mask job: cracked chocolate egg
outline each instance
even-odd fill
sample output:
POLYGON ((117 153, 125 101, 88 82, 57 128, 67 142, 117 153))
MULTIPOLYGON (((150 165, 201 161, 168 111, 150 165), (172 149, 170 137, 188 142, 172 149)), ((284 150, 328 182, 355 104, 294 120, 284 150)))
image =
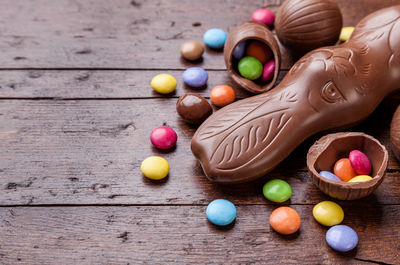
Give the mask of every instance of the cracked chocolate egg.
POLYGON ((342 15, 338 6, 335 2, 328 0, 286 0, 281 6, 276 14, 275 29, 279 39, 282 44, 296 53, 296 55, 300 56, 314 49, 325 46, 333 45, 338 41, 342 26, 342 15))
POLYGON ((344 132, 340 133, 329 134, 316 141, 313 146, 309 149, 307 156, 307 165, 309 173, 315 185, 323 192, 331 197, 342 200, 353 200, 365 197, 372 193, 382 182, 386 172, 388 161, 388 153, 385 147, 377 140, 371 136, 363 133, 353 132, 344 132), (372 165, 371 180, 364 182, 348 182, 331 180, 323 177, 318 173, 322 171, 332 171, 334 165, 336 161, 342 158, 347 157, 352 150, 359 150, 365 154, 370 160, 372 165))
POLYGON ((400 105, 396 110, 394 114, 391 122, 390 133, 391 148, 394 154, 398 161, 400 161, 400 105))

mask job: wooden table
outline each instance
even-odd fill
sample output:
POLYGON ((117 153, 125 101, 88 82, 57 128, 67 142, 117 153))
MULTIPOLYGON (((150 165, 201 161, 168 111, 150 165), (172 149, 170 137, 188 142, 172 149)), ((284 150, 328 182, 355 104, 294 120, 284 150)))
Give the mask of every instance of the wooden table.
MULTIPOLYGON (((176 115, 175 106, 177 98, 184 93, 194 91, 206 97, 214 85, 227 83, 235 87, 239 99, 249 95, 234 85, 226 73, 222 53, 206 49, 202 63, 194 64, 183 61, 179 54, 180 44, 187 39, 201 40, 205 29, 218 27, 228 31, 248 20, 255 9, 265 6, 276 12, 281 0, 256 1, 234 0, 225 1, 135 0, 84 0, 0 0, 0 253, 0 264, 279 264, 400 264, 400 165, 390 152, 389 168, 384 182, 373 195, 357 201, 339 202, 345 210, 344 224, 352 226, 358 233, 360 241, 357 249, 345 254, 335 253, 325 243, 326 228, 316 223, 312 216, 312 208, 318 201, 330 200, 313 185, 305 167, 305 156, 309 146, 320 136, 315 136, 304 143, 266 178, 281 178, 289 182, 294 192, 290 201, 286 203, 298 211, 302 219, 301 231, 293 236, 280 236, 269 228, 268 217, 278 205, 264 199, 260 190, 266 179, 254 183, 231 187, 214 185, 207 180, 189 148, 191 138, 196 128, 185 123, 176 115), (235 224, 226 228, 218 228, 208 222, 205 216, 205 207, 216 197, 230 200, 237 206, 238 214, 235 224), (139 169, 141 161, 149 155, 161 155, 170 162, 171 170, 168 179, 160 183, 153 183, 143 177, 139 169), (179 138, 177 148, 170 152, 161 152, 150 145, 149 136, 152 129, 164 124, 176 129, 179 138), (208 69, 209 80, 207 89, 197 91, 184 86, 181 80, 182 71, 193 64, 208 69), (161 72, 170 73, 178 79, 179 84, 174 94, 162 97, 150 88, 150 79, 161 72)), ((373 135, 389 148, 389 129, 391 117, 400 100, 398 96, 385 100, 362 125, 352 129, 373 135)), ((400 3, 400 0, 336 0, 343 11, 344 26, 354 26, 362 17, 380 8, 400 3)), ((283 48, 282 78, 294 62, 283 48)))

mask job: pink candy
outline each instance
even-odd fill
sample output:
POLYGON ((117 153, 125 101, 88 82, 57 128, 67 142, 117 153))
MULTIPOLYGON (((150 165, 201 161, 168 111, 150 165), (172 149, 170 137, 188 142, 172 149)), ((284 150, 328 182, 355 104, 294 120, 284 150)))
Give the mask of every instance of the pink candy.
POLYGON ((268 26, 272 26, 274 24, 275 16, 270 10, 263 8, 262 8, 253 12, 252 17, 252 21, 264 24, 268 26))
POLYGON ((371 171, 371 164, 368 158, 365 154, 358 150, 354 150, 350 152, 349 157, 350 163, 352 168, 360 175, 369 175, 371 171))
POLYGON ((275 60, 269 60, 264 66, 262 74, 262 80, 265 82, 270 80, 274 76, 275 66, 275 60))
POLYGON ((156 148, 163 149, 169 149, 175 146, 177 139, 177 135, 175 131, 171 128, 166 126, 161 126, 156 128, 151 132, 150 139, 152 143, 156 148))

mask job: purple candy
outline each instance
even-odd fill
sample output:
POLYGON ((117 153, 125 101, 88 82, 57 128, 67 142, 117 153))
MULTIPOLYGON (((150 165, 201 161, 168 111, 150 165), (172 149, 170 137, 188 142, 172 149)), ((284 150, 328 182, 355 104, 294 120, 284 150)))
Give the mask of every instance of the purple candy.
POLYGON ((320 171, 319 173, 323 178, 328 179, 334 181, 341 181, 341 179, 339 178, 334 174, 328 171, 320 171))
POLYGON ((182 77, 184 83, 192 87, 200 87, 204 86, 207 82, 208 78, 208 74, 207 73, 203 68, 199 67, 190 67, 183 72, 182 77))
POLYGON ((326 240, 329 246, 336 250, 341 252, 345 252, 349 251, 353 249, 357 246, 358 242, 358 236, 356 232, 351 228, 349 226, 343 225, 337 225, 332 227, 327 231, 326 236, 326 240))
POLYGON ((243 41, 241 42, 234 48, 233 53, 234 58, 239 61, 240 59, 244 57, 245 53, 246 45, 246 41, 243 41))

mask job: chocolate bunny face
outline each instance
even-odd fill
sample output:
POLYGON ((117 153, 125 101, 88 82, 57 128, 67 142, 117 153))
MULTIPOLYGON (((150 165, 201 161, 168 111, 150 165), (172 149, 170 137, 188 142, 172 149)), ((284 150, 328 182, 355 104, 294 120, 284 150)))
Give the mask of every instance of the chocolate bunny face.
POLYGON ((208 118, 199 128, 193 137, 191 145, 192 151, 200 161, 206 175, 212 181, 226 183, 235 183, 249 181, 264 175, 275 167, 295 149, 306 138, 318 132, 336 128, 350 127, 362 121, 372 112, 385 96, 400 87, 400 5, 374 12, 363 19, 356 28, 353 37, 346 43, 336 47, 327 47, 314 50, 303 57, 296 63, 278 86, 271 91, 236 102, 221 109, 208 118))

